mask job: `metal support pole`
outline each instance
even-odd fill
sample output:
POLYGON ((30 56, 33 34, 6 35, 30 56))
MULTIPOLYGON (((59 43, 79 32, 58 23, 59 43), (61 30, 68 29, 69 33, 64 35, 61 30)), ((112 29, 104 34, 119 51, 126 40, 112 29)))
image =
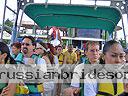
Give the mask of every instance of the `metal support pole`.
POLYGON ((125 9, 127 16, 127 23, 128 21, 128 0, 125 0, 125 7, 126 11, 125 9))
POLYGON ((36 32, 36 28, 35 23, 34 21, 33 32, 34 36, 35 34, 35 38, 38 38, 38 36, 36 32))
POLYGON ((20 22, 18 28, 18 32, 19 34, 21 24, 23 17, 24 10, 23 10, 21 15, 20 22))
MULTIPOLYGON (((125 5, 127 17, 127 23, 128 21, 128 0, 125 0, 125 5)), ((128 49, 127 39, 126 41, 126 46, 128 49)), ((128 26, 127 25, 127 27, 128 27, 128 26)), ((125 37, 126 39, 126 36, 125 37)))
POLYGON ((8 6, 7 5, 5 6, 15 14, 18 14, 8 6))
POLYGON ((16 41, 17 37, 17 25, 18 17, 20 9, 21 3, 19 0, 17 0, 17 12, 15 22, 13 26, 13 30, 12 34, 11 43, 14 43, 16 41))
POLYGON ((125 32, 124 25, 123 16, 122 19, 122 24, 124 37, 126 46, 127 49, 127 42, 125 41, 127 41, 125 32))
POLYGON ((4 24, 5 17, 6 9, 7 0, 5 0, 4 11, 2 24, 1 33, 0 41, 3 41, 3 34, 5 22, 4 24))
POLYGON ((97 0, 95 0, 95 7, 96 5, 97 0))
POLYGON ((72 0, 70 0, 70 4, 69 2, 70 6, 72 4, 72 0))
POLYGON ((45 0, 45 8, 47 8, 48 4, 48 0, 45 0))

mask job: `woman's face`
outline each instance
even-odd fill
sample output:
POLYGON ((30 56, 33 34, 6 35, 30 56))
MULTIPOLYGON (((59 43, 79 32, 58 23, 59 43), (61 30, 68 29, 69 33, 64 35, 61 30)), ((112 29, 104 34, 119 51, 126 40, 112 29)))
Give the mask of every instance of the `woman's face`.
POLYGON ((57 50, 57 54, 61 54, 62 52, 62 47, 58 47, 57 50))
POLYGON ((16 55, 20 52, 20 49, 16 48, 18 47, 12 46, 12 53, 16 55))
POLYGON ((104 56, 105 64, 120 64, 124 63, 125 59, 125 52, 123 50, 122 46, 119 44, 113 44, 105 54, 104 56))
POLYGON ((37 53, 35 54, 41 55, 45 52, 41 49, 43 48, 36 48, 35 52, 37 53))

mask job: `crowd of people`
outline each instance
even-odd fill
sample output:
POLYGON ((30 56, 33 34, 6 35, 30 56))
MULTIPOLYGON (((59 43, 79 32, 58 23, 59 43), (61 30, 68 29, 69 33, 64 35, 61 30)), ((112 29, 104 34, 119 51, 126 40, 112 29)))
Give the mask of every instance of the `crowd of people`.
MULTIPOLYGON (((127 83, 123 83, 123 81, 119 84, 112 81, 111 83, 102 83, 98 80, 96 79, 90 80, 89 78, 82 81, 80 79, 82 74, 81 74, 84 69, 86 69, 87 74, 86 75, 84 74, 85 78, 88 74, 87 70, 91 70, 91 67, 85 68, 87 66, 82 66, 87 64, 91 65, 95 65, 100 64, 104 65, 100 71, 104 72, 109 71, 105 69, 110 69, 105 65, 112 64, 123 64, 127 63, 128 59, 128 50, 124 50, 119 42, 112 40, 106 42, 103 48, 103 52, 101 54, 100 49, 100 47, 99 42, 93 41, 88 41, 86 45, 86 48, 83 53, 82 53, 80 49, 73 50, 73 45, 71 44, 67 45, 67 51, 61 44, 55 47, 53 47, 51 43, 36 42, 34 37, 30 36, 24 36, 21 42, 16 42, 12 44, 11 45, 11 50, 10 52, 9 47, 5 44, 6 43, 0 42, 0 64, 4 64, 29 65, 34 64, 38 65, 39 71, 43 73, 41 75, 46 72, 47 72, 48 66, 52 66, 52 64, 59 65, 59 66, 66 65, 75 65, 73 71, 74 72, 79 73, 77 74, 73 74, 73 78, 68 83, 66 82, 62 82, 58 79, 55 84, 54 80, 52 81, 44 81, 44 83, 42 79, 36 80, 33 84, 33 80, 22 80, 22 82, 18 83, 13 83, 10 79, 8 80, 4 77, 6 81, 5 83, 0 83, 0 96, 118 96, 116 95, 123 96, 127 96, 128 92, 127 83)), ((93 71, 91 75, 95 75, 93 73, 93 71)), ((68 70, 67 66, 66 69, 68 70)), ((62 69, 61 72, 63 71, 62 69)))

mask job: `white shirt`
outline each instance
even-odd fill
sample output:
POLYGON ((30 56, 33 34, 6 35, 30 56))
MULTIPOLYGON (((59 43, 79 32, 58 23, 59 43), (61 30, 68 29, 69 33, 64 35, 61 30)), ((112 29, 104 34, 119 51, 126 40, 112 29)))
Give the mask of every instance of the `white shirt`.
MULTIPOLYGON (((88 75, 89 73, 85 75, 84 84, 84 96, 96 96, 97 92, 97 88, 98 86, 97 87, 97 83, 98 85, 97 80, 88 78, 88 75)), ((80 79, 84 68, 84 64, 81 64, 75 67, 77 68, 73 69, 75 70, 73 71, 77 73, 73 74, 73 78, 71 82, 71 86, 74 87, 75 87, 79 88, 80 86, 80 79)))

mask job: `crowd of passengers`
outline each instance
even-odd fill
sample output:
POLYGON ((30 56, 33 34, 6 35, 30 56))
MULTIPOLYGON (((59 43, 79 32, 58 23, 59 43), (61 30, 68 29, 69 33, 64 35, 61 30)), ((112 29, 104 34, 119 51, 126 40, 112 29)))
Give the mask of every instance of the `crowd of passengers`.
MULTIPOLYGON (((88 64, 124 64, 128 62, 128 50, 124 50, 119 42, 115 41, 116 40, 111 40, 105 43, 102 53, 101 54, 100 49, 99 42, 93 41, 89 41, 87 42, 85 50, 83 52, 79 49, 73 50, 73 45, 71 44, 68 45, 67 48, 64 48, 63 45, 53 46, 50 43, 36 42, 34 37, 30 36, 24 36, 21 42, 16 42, 12 44, 11 45, 11 52, 10 50, 6 44, 2 42, 0 42, 0 64, 35 64, 39 65, 41 71, 45 73, 46 71, 47 73, 47 65, 55 64, 60 66, 63 64, 79 65, 80 63, 81 65, 88 64)), ((92 80, 94 81, 88 79, 84 80, 84 84, 83 82, 82 84, 80 80, 81 74, 73 74, 73 79, 68 82, 68 83, 57 81, 57 84, 53 81, 47 81, 42 83, 39 81, 35 83, 27 82, 23 80, 19 83, 12 83, 11 79, 7 80, 5 76, 6 83, 0 83, 0 96, 128 96, 128 88, 127 83, 122 83, 124 82, 118 84, 118 82, 114 83, 113 82, 108 84, 106 82, 105 84, 101 83, 96 80, 92 80)), ((80 69, 75 66, 76 67, 72 70, 75 72, 82 70, 85 67, 80 67, 80 69)))

